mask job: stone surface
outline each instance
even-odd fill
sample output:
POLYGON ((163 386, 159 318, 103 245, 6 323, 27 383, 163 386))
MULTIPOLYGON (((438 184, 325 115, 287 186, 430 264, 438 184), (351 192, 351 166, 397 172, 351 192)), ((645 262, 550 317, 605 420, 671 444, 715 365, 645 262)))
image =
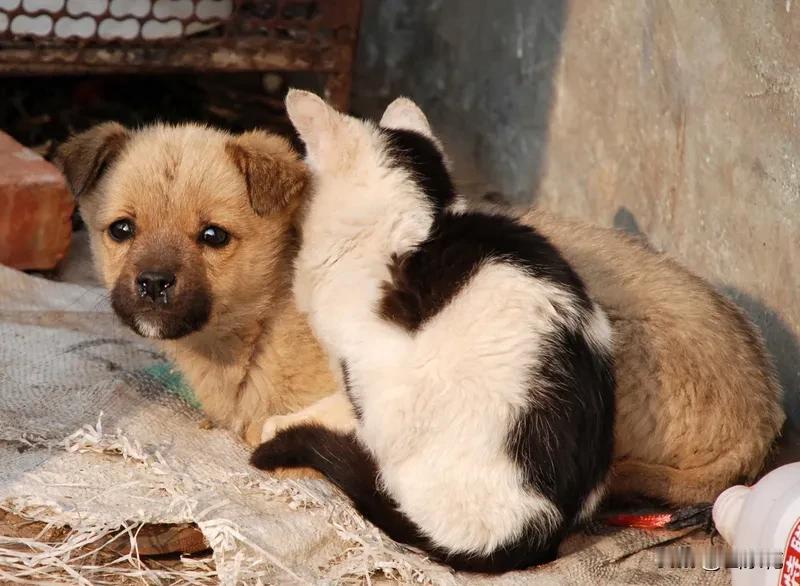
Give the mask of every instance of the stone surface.
POLYGON ((399 94, 407 95, 421 104, 443 139, 454 162, 459 182, 468 189, 498 189, 520 202, 529 201, 546 151, 550 104, 553 88, 553 72, 557 64, 566 3, 543 0, 506 0, 498 3, 474 0, 415 2, 408 0, 388 2, 365 0, 355 74, 352 104, 355 111, 369 115, 378 115, 391 99, 399 94))
POLYGON ((640 233, 737 301, 761 328, 778 367, 791 417, 800 424, 800 91, 800 1, 786 0, 770 2, 646 1, 609 0, 605 2, 520 0, 492 3, 470 0, 454 3, 366 0, 355 88, 355 106, 361 113, 375 115, 393 96, 402 93, 419 101, 456 160, 456 169, 468 191, 478 195, 485 189, 499 189, 520 205, 535 202, 564 214, 640 233))
POLYGON ((71 230, 71 216, 73 209, 73 199, 63 177, 56 168, 37 154, 21 145, 0 131, 0 263, 19 269, 49 270, 55 267, 65 254, 69 246, 71 230))

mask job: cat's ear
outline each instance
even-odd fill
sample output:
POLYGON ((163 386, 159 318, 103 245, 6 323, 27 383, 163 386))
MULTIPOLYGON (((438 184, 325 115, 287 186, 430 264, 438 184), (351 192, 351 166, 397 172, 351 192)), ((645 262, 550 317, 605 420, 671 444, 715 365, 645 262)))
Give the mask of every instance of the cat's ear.
POLYGON ((399 97, 389 104, 384 113, 380 122, 380 126, 393 129, 413 131, 432 139, 434 138, 430 125, 425 115, 419 107, 410 99, 403 97, 399 97))
POLYGON ((285 102, 288 117, 306 145, 308 154, 315 158, 332 148, 336 147, 344 120, 343 116, 316 94, 307 91, 292 89, 288 92, 285 102))

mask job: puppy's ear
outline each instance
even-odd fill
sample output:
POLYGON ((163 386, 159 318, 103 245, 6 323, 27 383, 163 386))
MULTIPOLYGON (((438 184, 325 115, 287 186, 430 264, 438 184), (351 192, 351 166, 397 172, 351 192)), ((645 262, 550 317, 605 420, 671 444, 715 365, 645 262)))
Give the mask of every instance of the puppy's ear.
POLYGON ((58 148, 54 162, 64 174, 75 197, 79 198, 89 192, 96 184, 99 179, 122 150, 129 139, 130 133, 125 127, 115 122, 106 122, 98 125, 72 137, 58 148))
POLYGON ((261 131, 250 131, 230 140, 226 145, 226 151, 245 179, 250 204, 256 213, 262 216, 279 212, 294 210, 301 199, 309 183, 309 174, 307 168, 300 160, 287 141, 281 137, 261 131))
POLYGON ((285 102, 288 117, 304 142, 307 148, 307 154, 310 159, 316 159, 323 158, 330 153, 338 150, 341 146, 340 142, 341 134, 339 130, 344 122, 344 117, 317 95, 307 91, 292 89, 288 92, 285 102))
POLYGON ((419 107, 410 99, 403 97, 399 97, 389 104, 382 117, 380 123, 381 127, 400 130, 407 130, 416 132, 431 139, 434 138, 430 125, 425 115, 419 107))

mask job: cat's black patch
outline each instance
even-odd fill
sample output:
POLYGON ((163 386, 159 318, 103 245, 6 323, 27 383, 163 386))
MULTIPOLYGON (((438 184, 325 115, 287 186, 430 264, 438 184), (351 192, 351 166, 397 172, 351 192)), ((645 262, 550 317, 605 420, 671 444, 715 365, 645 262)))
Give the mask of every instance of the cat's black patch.
POLYGON ((580 278, 547 239, 532 228, 505 216, 474 212, 459 214, 444 211, 435 217, 430 236, 415 249, 401 256, 394 256, 389 266, 391 281, 383 285, 384 294, 379 307, 380 316, 414 332, 430 318, 438 313, 467 283, 484 262, 491 260, 506 262, 519 266, 533 276, 558 285, 573 295, 578 305, 587 311, 592 307, 580 278))
POLYGON ((442 153, 432 140, 417 132, 406 130, 380 128, 386 139, 386 151, 391 163, 406 170, 410 175, 433 205, 435 210, 442 210, 454 201, 456 193, 451 177, 446 167, 442 153))
POLYGON ((520 538, 506 547, 498 549, 489 556, 483 555, 454 554, 434 545, 407 516, 399 510, 397 504, 381 487, 377 464, 369 452, 354 435, 332 431, 318 425, 295 426, 278 433, 274 439, 259 446, 251 456, 251 464, 263 470, 292 467, 310 467, 320 472, 347 495, 361 514, 394 540, 423 550, 433 558, 449 565, 457 570, 490 573, 499 573, 548 562, 556 558, 560 533, 547 540, 545 546, 540 546, 543 536, 533 528, 526 530, 520 538))
MULTIPOLYGON (((601 484, 609 469, 613 444, 614 380, 610 356, 589 344, 581 332, 562 326, 542 346, 539 366, 531 374, 530 389, 546 386, 551 390, 546 405, 534 400, 511 429, 507 442, 509 455, 525 473, 531 487, 540 491, 558 507, 567 523, 574 521, 591 491, 601 484)), ((384 293, 379 308, 380 315, 410 331, 416 331, 454 298, 486 261, 508 263, 539 279, 553 284, 570 293, 586 320, 594 309, 580 278, 547 239, 533 229, 505 216, 474 212, 459 214, 444 211, 435 218, 430 237, 411 252, 393 259, 390 265, 391 281, 384 284, 384 293)), ((555 311, 565 318, 570 308, 555 303, 555 311)))
POLYGON ((603 482, 610 467, 613 447, 614 397, 615 388, 611 357, 591 346, 582 334, 561 325, 542 346, 540 364, 531 375, 535 385, 548 387, 549 391, 545 406, 532 402, 519 418, 507 438, 507 451, 524 473, 530 485, 556 504, 566 520, 577 521, 583 504, 593 489, 603 482))

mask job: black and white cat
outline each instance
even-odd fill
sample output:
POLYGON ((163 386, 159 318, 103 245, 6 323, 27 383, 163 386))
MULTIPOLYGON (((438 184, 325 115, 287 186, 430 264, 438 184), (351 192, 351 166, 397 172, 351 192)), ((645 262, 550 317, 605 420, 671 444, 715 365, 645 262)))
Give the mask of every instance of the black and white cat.
POLYGON ((316 468, 341 488, 365 517, 397 541, 417 547, 457 569, 499 572, 553 560, 564 532, 593 512, 601 498, 612 455, 614 395, 610 325, 603 311, 591 300, 578 276, 544 237, 508 217, 467 211, 459 204, 442 152, 422 112, 410 100, 399 98, 388 107, 379 126, 338 113, 314 94, 292 90, 286 100, 288 114, 307 147, 307 158, 315 183, 302 224, 302 245, 296 261, 295 297, 324 346, 342 365, 347 391, 359 421, 352 434, 309 424, 283 429, 255 451, 251 462, 259 468, 306 466, 316 468))

